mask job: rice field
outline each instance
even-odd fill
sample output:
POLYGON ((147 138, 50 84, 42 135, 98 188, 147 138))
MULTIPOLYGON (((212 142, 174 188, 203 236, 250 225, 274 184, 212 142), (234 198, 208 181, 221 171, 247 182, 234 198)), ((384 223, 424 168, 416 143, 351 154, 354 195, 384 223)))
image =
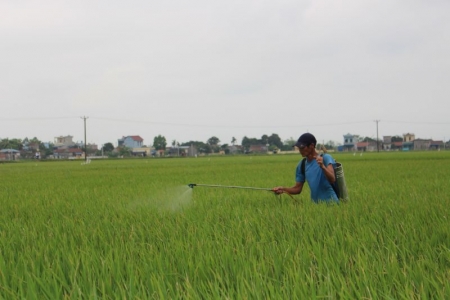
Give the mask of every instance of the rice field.
POLYGON ((450 189, 449 179, 450 152, 434 152, 339 154, 333 156, 343 164, 350 200, 339 205, 315 204, 310 201, 308 187, 294 200, 286 196, 278 197, 267 191, 201 187, 189 188, 188 183, 232 185, 271 188, 279 185, 290 186, 294 184, 294 171, 301 156, 291 155, 111 160, 97 161, 84 165, 80 161, 54 162, 25 162, 0 165, 0 299, 448 299, 450 294, 450 189))

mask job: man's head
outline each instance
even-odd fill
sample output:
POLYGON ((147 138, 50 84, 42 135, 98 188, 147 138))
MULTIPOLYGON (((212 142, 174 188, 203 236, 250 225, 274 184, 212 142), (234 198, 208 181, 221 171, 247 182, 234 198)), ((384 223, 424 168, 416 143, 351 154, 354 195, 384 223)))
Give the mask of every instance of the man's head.
POLYGON ((305 133, 301 135, 298 140, 294 146, 298 147, 300 149, 304 149, 302 148, 308 147, 313 144, 314 144, 314 148, 316 146, 317 142, 315 136, 310 133, 305 133))
POLYGON ((317 143, 316 139, 313 135, 309 133, 305 133, 300 136, 298 140, 294 146, 298 148, 300 152, 303 157, 313 157, 315 154, 315 147, 317 143))

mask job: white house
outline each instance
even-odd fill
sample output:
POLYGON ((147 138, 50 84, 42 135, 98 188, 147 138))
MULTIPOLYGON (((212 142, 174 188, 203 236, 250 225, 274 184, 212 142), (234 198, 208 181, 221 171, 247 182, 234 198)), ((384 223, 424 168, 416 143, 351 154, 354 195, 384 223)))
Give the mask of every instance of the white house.
POLYGON ((133 136, 125 136, 120 139, 118 139, 118 146, 124 146, 130 148, 141 148, 143 145, 143 140, 139 135, 135 135, 133 136))

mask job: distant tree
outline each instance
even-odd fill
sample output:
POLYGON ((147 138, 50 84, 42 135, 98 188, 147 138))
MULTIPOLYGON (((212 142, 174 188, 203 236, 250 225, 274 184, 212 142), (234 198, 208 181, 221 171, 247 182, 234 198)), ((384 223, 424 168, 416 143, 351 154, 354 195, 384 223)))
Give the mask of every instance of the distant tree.
POLYGON ((127 157, 131 156, 131 149, 125 146, 122 146, 118 148, 118 153, 120 156, 124 156, 127 157))
POLYGON ((366 137, 361 141, 366 142, 376 142, 376 140, 372 138, 368 137, 366 137))
POLYGON ((327 150, 331 150, 336 148, 336 143, 334 141, 330 140, 328 141, 324 144, 324 145, 327 150))
POLYGON ((9 149, 22 150, 23 148, 22 140, 20 139, 4 139, 0 141, 0 149, 9 149))
POLYGON ((20 155, 23 155, 25 157, 30 156, 34 156, 34 153, 35 151, 44 150, 45 147, 40 140, 35 137, 30 140, 28 137, 26 137, 22 140, 21 141, 22 145, 22 149, 25 151, 20 155))
POLYGON ((154 136, 153 147, 157 150, 165 150, 166 148, 167 143, 166 142, 166 138, 163 136, 159 135, 155 137, 154 136))
POLYGON ((220 149, 224 151, 225 154, 229 154, 230 152, 230 150, 228 146, 229 146, 228 144, 224 144, 220 146, 220 149))
POLYGON ((231 144, 234 146, 237 141, 235 137, 232 137, 231 144))
POLYGON ((258 145, 262 144, 262 141, 259 139, 253 138, 249 138, 245 136, 244 137, 242 140, 241 144, 243 147, 245 151, 249 151, 251 145, 258 145))
POLYGON ((272 135, 268 137, 268 143, 271 145, 273 145, 281 149, 283 146, 283 144, 280 137, 276 134, 273 133, 272 135))
POLYGON ((217 146, 220 142, 219 138, 218 138, 214 136, 212 137, 207 140, 207 144, 208 144, 212 146, 217 146))
POLYGON ((268 151, 277 151, 279 148, 278 147, 274 145, 271 145, 268 147, 268 151))
POLYGON ((30 143, 34 143, 39 144, 42 142, 36 137, 34 137, 30 140, 29 141, 30 143))
POLYGON ((246 136, 244 136, 241 142, 241 145, 245 148, 250 145, 249 142, 249 138, 246 136))
POLYGON ((403 137, 398 136, 394 136, 391 138, 391 142, 403 142, 403 137))
POLYGON ((103 149, 104 153, 108 153, 113 151, 114 149, 114 148, 113 144, 108 142, 109 143, 106 143, 103 145, 103 149))
POLYGON ((219 145, 220 141, 218 137, 213 136, 207 140, 207 145, 210 147, 206 147, 206 153, 214 153, 214 152, 219 150, 219 145))
POLYGON ((245 151, 248 151, 251 145, 251 139, 246 136, 244 136, 241 142, 241 144, 245 151))
POLYGON ((39 145, 39 149, 42 153, 42 151, 44 152, 48 149, 53 147, 51 147, 47 148, 45 144, 42 142, 40 142, 39 145))
POLYGON ((12 146, 13 144, 15 148, 16 146, 17 148, 17 150, 21 150, 23 149, 23 145, 21 139, 11 139, 12 146))
POLYGON ((46 157, 52 155, 53 155, 53 144, 51 144, 48 148, 44 146, 44 147, 45 148, 40 150, 42 151, 44 155, 43 156, 41 152, 41 157, 46 157))
POLYGON ((289 146, 289 147, 293 147, 295 145, 296 141, 294 138, 290 137, 289 139, 284 140, 283 144, 289 146))
POLYGON ((205 147, 203 148, 201 148, 201 152, 206 153, 206 154, 213 153, 216 148, 212 148, 214 147, 208 144, 205 144, 205 147))
POLYGON ((285 140, 284 139, 283 145, 280 149, 283 151, 290 151, 294 150, 293 148, 294 144, 295 146, 296 140, 291 137, 289 139, 285 140))
POLYGON ((262 144, 266 145, 267 144, 269 143, 269 136, 265 134, 261 137, 261 140, 262 144))

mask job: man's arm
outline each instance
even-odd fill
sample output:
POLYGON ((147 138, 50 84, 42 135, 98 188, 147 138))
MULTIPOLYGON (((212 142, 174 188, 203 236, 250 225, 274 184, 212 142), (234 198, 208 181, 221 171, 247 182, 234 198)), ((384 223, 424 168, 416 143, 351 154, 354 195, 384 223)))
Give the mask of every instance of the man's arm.
POLYGON ((281 194, 285 192, 293 195, 300 194, 302 190, 304 183, 302 182, 296 182, 296 183, 293 187, 287 188, 289 187, 277 187, 273 188, 273 191, 277 194, 281 194))
POLYGON ((334 164, 330 163, 326 167, 323 162, 323 158, 322 156, 318 156, 317 155, 316 160, 319 166, 324 173, 324 174, 328 181, 332 184, 335 182, 335 177, 333 165, 334 164))
POLYGON ((335 182, 335 176, 334 169, 332 164, 329 164, 326 168, 323 165, 322 169, 324 173, 324 174, 327 179, 331 184, 335 182))

